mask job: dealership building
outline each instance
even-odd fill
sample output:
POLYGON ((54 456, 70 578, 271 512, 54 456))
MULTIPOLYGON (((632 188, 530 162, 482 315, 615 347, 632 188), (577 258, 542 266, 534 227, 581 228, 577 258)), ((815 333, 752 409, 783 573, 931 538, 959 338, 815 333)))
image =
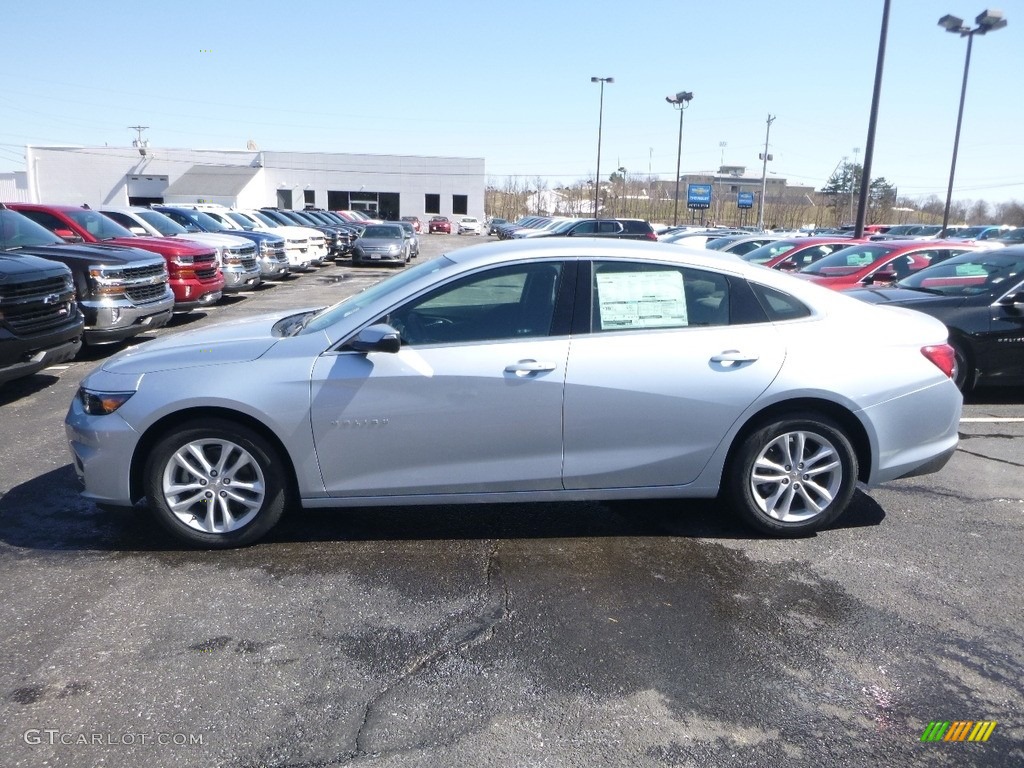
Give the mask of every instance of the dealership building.
POLYGON ((30 146, 26 147, 26 171, 0 174, 0 201, 11 201, 100 206, 148 205, 155 203, 214 203, 241 208, 272 206, 295 209, 314 207, 336 210, 360 210, 392 220, 401 216, 462 215, 484 217, 485 172, 483 158, 431 157, 247 150, 206 150, 155 148, 147 146, 111 147, 30 146))

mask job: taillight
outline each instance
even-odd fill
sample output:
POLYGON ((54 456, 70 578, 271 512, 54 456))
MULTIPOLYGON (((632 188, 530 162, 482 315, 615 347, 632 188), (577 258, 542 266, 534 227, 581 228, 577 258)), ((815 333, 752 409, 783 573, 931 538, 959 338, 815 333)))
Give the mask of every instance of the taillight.
POLYGON ((657 234, 652 231, 644 234, 644 239, 648 240, 657 241, 657 234))
POLYGON ((953 378, 956 365, 956 359, 954 349, 948 344, 941 344, 922 347, 921 352, 924 356, 943 372, 948 378, 953 378))

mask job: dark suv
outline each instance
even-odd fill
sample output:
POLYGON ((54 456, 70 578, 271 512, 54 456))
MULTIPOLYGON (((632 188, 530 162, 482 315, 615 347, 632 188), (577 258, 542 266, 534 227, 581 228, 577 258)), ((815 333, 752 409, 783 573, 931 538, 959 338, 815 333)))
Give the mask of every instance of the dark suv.
POLYGON ((533 237, 588 237, 645 240, 656 241, 657 237, 652 227, 647 221, 640 219, 592 219, 583 219, 569 220, 542 233, 538 233, 533 237))

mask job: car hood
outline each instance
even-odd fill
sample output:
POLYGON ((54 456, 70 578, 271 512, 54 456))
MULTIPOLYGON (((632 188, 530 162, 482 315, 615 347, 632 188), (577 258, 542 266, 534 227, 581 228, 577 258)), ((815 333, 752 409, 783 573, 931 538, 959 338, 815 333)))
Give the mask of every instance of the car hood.
POLYGON ((259 358, 281 340, 273 334, 273 326, 286 315, 277 313, 212 325, 209 327, 162 337, 123 351, 108 359, 101 369, 110 373, 137 375, 155 371, 245 362, 259 358))
POLYGON ((19 249, 17 253, 32 254, 43 258, 54 259, 67 263, 73 262, 111 264, 163 263, 161 257, 149 251, 137 248, 117 245, 78 243, 72 244, 37 245, 29 246, 19 249))
POLYGON ((926 292, 896 287, 891 288, 859 289, 845 292, 847 296, 878 305, 897 306, 915 309, 923 309, 936 306, 950 307, 962 304, 966 297, 956 296, 943 296, 926 292))

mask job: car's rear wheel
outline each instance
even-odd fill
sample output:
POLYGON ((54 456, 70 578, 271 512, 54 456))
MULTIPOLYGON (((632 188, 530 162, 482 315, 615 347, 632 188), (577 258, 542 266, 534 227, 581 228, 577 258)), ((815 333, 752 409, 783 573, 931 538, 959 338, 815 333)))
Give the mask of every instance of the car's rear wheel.
POLYGON ((222 419, 209 419, 184 423, 156 442, 144 469, 144 482, 148 505, 159 523, 179 539, 193 546, 219 548, 249 545, 262 537, 280 520, 287 500, 287 484, 281 458, 275 447, 259 433, 243 425, 222 419))
POLYGON ((953 380, 957 387, 962 393, 966 394, 970 392, 973 386, 974 378, 974 371, 970 356, 965 347, 962 341, 952 339, 948 342, 953 349, 954 353, 955 366, 953 376, 953 380))
POLYGON ((762 426, 745 438, 732 456, 725 474, 724 495, 741 519, 758 530, 777 536, 797 536, 810 534, 829 525, 845 510, 854 492, 858 473, 857 457, 850 442, 839 425, 825 416, 808 413, 782 416, 762 426))

